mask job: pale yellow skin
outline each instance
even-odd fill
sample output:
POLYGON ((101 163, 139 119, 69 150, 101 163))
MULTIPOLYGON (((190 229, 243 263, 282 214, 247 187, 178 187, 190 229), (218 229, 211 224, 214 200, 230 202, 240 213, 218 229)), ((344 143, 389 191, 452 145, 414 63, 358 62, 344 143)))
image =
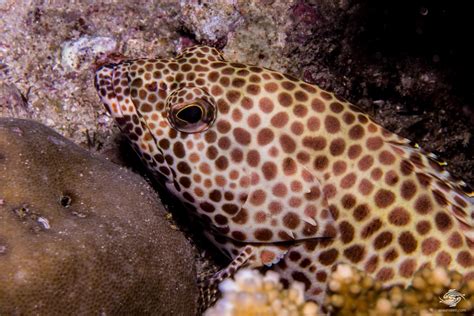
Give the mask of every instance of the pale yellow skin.
POLYGON ((388 286, 396 283, 409 284, 414 272, 423 266, 444 266, 462 273, 468 278, 474 278, 473 203, 432 156, 410 145, 409 141, 386 130, 354 106, 315 86, 268 69, 225 61, 217 49, 206 47, 194 47, 187 49, 174 59, 141 59, 103 67, 96 73, 96 86, 102 101, 152 172, 163 181, 172 193, 182 200, 193 215, 197 215, 204 223, 211 240, 234 260, 215 280, 228 276, 243 265, 257 266, 270 265, 287 281, 296 280, 305 283, 307 298, 320 301, 324 295, 328 274, 340 263, 349 263, 370 274, 388 286))

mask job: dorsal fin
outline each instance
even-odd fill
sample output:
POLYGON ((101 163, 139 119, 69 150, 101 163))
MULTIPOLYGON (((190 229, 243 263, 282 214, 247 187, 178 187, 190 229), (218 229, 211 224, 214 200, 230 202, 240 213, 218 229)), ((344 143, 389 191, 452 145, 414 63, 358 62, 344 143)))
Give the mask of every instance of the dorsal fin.
POLYGON ((183 49, 176 57, 176 59, 185 58, 192 58, 193 56, 201 58, 206 57, 207 57, 208 60, 213 61, 225 61, 224 57, 220 51, 213 47, 207 46, 193 46, 183 49))
POLYGON ((469 241, 474 245, 474 200, 471 192, 465 182, 454 177, 444 168, 446 163, 440 161, 437 156, 407 142, 401 142, 391 141, 389 142, 393 149, 405 158, 405 163, 407 167, 412 168, 416 175, 420 184, 430 187, 434 199, 440 204, 445 205, 445 210, 453 216, 458 222, 460 230, 469 241))

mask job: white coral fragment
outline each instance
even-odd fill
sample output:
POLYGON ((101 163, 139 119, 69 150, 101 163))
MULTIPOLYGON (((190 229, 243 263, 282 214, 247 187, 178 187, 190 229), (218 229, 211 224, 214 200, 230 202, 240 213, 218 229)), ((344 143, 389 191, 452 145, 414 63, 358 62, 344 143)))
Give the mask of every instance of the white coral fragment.
POLYGON ((61 59, 61 63, 66 69, 74 71, 86 68, 99 54, 103 54, 115 50, 117 44, 114 39, 107 37, 96 37, 84 36, 76 40, 64 42, 62 45, 61 59))
POLYGON ((298 316, 313 316, 318 314, 318 306, 312 302, 305 302, 304 297, 304 284, 297 282, 291 283, 289 289, 283 289, 283 285, 280 282, 280 277, 276 272, 268 271, 264 276, 256 270, 248 269, 243 269, 237 272, 233 280, 231 279, 224 280, 219 286, 221 292, 223 297, 217 302, 215 306, 207 310, 204 314, 206 316, 238 316, 242 315, 251 316, 275 316, 279 315, 298 316))

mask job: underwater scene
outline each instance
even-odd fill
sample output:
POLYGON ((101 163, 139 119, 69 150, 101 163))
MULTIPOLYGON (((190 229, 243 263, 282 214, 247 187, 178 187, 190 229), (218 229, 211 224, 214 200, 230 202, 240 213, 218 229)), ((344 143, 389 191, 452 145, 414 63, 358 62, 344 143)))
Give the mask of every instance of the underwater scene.
POLYGON ((195 315, 218 316, 407 315, 474 315, 474 89, 474 61, 467 43, 473 32, 468 5, 437 0, 389 2, 364 0, 276 0, 34 1, 0 0, 0 315, 195 315))

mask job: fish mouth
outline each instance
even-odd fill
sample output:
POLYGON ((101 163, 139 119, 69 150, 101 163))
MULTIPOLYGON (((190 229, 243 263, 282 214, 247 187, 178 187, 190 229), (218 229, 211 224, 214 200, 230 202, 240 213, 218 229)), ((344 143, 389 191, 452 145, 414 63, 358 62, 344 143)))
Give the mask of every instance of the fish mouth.
POLYGON ((115 88, 113 83, 116 72, 117 64, 108 64, 100 67, 95 73, 94 80, 94 84, 100 98, 106 109, 111 115, 114 119, 123 117, 123 113, 121 108, 120 103, 115 92, 115 88))

